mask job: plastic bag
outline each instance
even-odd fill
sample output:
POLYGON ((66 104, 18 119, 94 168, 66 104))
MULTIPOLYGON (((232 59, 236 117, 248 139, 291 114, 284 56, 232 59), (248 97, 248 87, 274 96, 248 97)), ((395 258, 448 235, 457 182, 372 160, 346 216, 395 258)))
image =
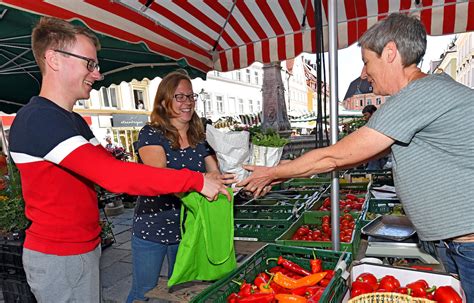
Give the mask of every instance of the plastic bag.
MULTIPOLYGON (((216 280, 222 278, 236 268, 236 262, 234 245, 233 200, 230 203, 224 195, 220 195, 217 201, 210 202, 204 197, 198 193, 194 192, 186 195, 182 198, 181 219, 183 219, 185 208, 187 212, 182 240, 179 246, 175 264, 172 275, 168 282, 169 287, 182 283, 195 280, 216 280)), ((232 197, 232 190, 228 189, 231 194, 232 197)))

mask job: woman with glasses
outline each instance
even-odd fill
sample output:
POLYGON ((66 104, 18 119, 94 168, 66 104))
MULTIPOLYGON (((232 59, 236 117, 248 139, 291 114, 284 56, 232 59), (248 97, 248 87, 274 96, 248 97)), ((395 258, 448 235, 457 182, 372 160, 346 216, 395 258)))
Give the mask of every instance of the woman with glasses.
MULTIPOLYGON (((203 172, 216 178, 224 180, 227 185, 235 182, 233 174, 220 175, 215 154, 206 141, 202 123, 195 111, 195 105, 198 95, 194 93, 190 79, 187 75, 180 72, 174 72, 167 75, 159 85, 155 99, 150 123, 142 128, 139 134, 137 149, 141 160, 145 164, 157 167, 165 167, 177 169, 187 168, 196 171, 203 172)), ((151 197, 140 196, 134 214, 132 242, 133 278, 132 287, 126 302, 132 302, 136 300, 145 300, 145 293, 155 287, 158 281, 165 255, 168 261, 168 279, 172 273, 181 236, 179 223, 181 202, 179 198, 173 195, 163 195, 151 197)))

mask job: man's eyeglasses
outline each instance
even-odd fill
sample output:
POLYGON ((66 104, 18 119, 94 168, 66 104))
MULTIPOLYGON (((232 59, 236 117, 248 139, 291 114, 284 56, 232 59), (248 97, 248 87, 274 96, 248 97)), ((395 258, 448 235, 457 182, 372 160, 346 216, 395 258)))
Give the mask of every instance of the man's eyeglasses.
POLYGON ((89 72, 93 72, 96 68, 98 72, 99 71, 100 71, 99 63, 94 60, 94 59, 71 53, 66 51, 56 49, 53 51, 60 53, 71 56, 87 61, 87 68, 89 72))
POLYGON ((182 103, 186 101, 186 99, 189 99, 191 103, 192 102, 196 102, 198 97, 198 95, 197 93, 193 93, 188 95, 180 93, 181 94, 175 94, 174 97, 178 103, 179 102, 182 103))

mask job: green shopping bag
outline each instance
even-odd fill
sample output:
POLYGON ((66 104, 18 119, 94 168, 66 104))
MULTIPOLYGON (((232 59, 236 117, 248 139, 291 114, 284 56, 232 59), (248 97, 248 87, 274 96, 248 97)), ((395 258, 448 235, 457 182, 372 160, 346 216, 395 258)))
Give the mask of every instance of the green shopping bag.
MULTIPOLYGON (((175 264, 172 275, 168 282, 168 287, 185 282, 196 280, 216 280, 221 278, 236 268, 236 262, 234 246, 233 199, 230 203, 224 195, 220 195, 217 201, 210 202, 204 197, 198 193, 193 192, 186 195, 181 199, 183 203, 181 210, 181 221, 183 220, 185 208, 187 210, 186 219, 184 223, 184 232, 178 250, 175 264)), ((232 190, 228 189, 230 193, 232 197, 232 190)))

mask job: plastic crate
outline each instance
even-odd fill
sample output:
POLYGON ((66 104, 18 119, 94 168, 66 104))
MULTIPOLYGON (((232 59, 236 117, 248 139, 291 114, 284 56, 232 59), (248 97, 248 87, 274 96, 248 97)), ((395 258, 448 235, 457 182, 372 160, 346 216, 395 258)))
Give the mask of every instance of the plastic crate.
POLYGON ((26 276, 23 267, 22 258, 23 244, 23 240, 2 240, 0 243, 0 277, 5 279, 10 278, 21 280, 26 280, 26 276))
MULTIPOLYGON (((222 303, 227 301, 226 299, 231 293, 239 291, 239 286, 231 280, 242 281, 242 280, 251 281, 261 272, 266 271, 277 264, 271 261, 267 266, 266 259, 271 258, 276 258, 280 256, 292 261, 307 269, 310 269, 309 260, 313 258, 313 250, 317 257, 323 260, 323 269, 335 269, 337 263, 340 258, 348 265, 351 257, 350 254, 344 254, 340 252, 336 252, 321 250, 297 247, 284 246, 272 244, 268 244, 256 252, 240 266, 226 277, 216 282, 191 300, 192 303, 203 302, 222 303)), ((347 288, 345 282, 341 276, 341 270, 337 270, 335 274, 322 296, 319 302, 323 303, 330 302, 340 302, 347 288)))
POLYGON ((26 303, 35 303, 37 302, 34 296, 31 291, 29 286, 26 281, 21 281, 13 279, 2 279, 1 283, 3 295, 4 303, 15 303, 19 302, 26 303))
POLYGON ((382 215, 390 213, 396 205, 401 205, 400 201, 397 199, 378 199, 370 198, 367 202, 367 206, 362 218, 362 226, 363 226, 371 221, 372 219, 367 218, 367 212, 369 212, 382 215))
POLYGON ((254 241, 269 242, 273 242, 289 228, 293 223, 296 219, 290 214, 286 220, 270 219, 234 219, 234 240, 254 241))
POLYGON ((289 189, 284 189, 280 190, 273 190, 268 193, 264 196, 261 198, 270 199, 275 199, 273 198, 282 199, 308 199, 316 197, 320 195, 320 191, 317 191, 313 189, 297 189, 293 190, 289 189))
POLYGON ((294 209, 284 206, 276 206, 254 205, 239 205, 234 207, 234 220, 243 219, 272 219, 285 220, 292 216, 299 214, 303 206, 301 204, 300 209, 294 209))
POLYGON ((294 189, 294 188, 298 189, 307 188, 324 190, 330 183, 331 182, 331 178, 326 176, 322 177, 306 178, 294 178, 284 182, 281 184, 281 188, 284 189, 294 189))
MULTIPOLYGON (((323 216, 332 214, 329 212, 311 211, 307 211, 283 234, 275 240, 277 244, 292 246, 307 247, 322 249, 332 249, 332 241, 312 241, 292 240, 292 237, 299 227, 306 224, 312 224, 321 225, 322 219, 323 216)), ((346 251, 351 253, 354 257, 357 256, 360 244, 361 236, 361 224, 360 215, 357 213, 350 213, 355 219, 355 226, 350 243, 340 242, 340 251, 346 251)))

